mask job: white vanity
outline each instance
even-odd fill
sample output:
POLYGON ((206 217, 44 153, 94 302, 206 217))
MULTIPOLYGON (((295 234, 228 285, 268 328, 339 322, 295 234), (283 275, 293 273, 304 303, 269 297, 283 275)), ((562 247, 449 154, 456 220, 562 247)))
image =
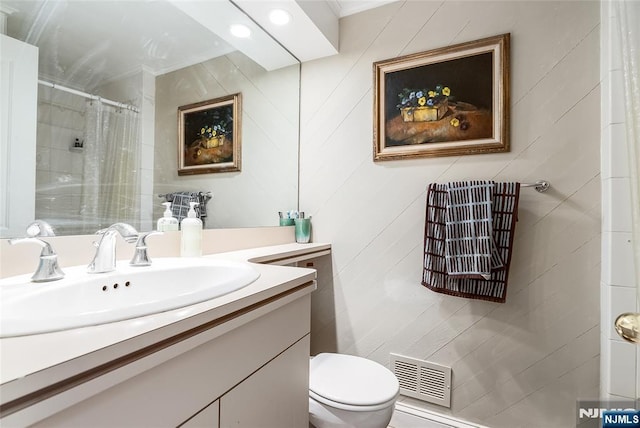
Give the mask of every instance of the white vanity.
POLYGON ((330 246, 325 244, 286 244, 204 256, 216 260, 252 261, 260 277, 244 288, 204 302, 160 313, 112 323, 35 335, 0 339, 0 426, 152 427, 176 426, 193 427, 308 427, 308 364, 310 341, 310 294, 315 288, 316 270, 281 266, 330 254, 330 246))

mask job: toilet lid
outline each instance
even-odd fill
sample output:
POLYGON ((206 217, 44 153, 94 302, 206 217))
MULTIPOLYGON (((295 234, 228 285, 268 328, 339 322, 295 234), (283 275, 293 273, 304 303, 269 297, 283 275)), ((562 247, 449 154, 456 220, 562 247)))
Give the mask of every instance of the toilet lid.
POLYGON ((342 354, 322 353, 313 358, 310 363, 310 381, 309 385, 310 391, 317 395, 333 402, 358 406, 370 406, 384 403, 394 399, 397 395, 399 390, 398 380, 392 372, 383 366, 373 361, 364 358, 342 354))

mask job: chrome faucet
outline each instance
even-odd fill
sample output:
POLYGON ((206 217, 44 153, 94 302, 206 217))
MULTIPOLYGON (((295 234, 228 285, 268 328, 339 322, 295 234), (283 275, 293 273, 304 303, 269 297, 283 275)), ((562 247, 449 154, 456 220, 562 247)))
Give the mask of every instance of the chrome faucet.
POLYGON ((102 235, 99 242, 94 242, 94 245, 97 249, 94 257, 87 269, 89 273, 105 273, 115 270, 116 262, 116 252, 115 245, 116 239, 116 234, 119 233, 127 243, 133 243, 137 241, 138 237, 138 232, 131 225, 124 223, 115 223, 107 228, 97 231, 96 234, 102 235))
POLYGON ((163 232, 156 231, 153 231, 140 234, 137 240, 134 255, 130 263, 131 266, 147 266, 151 265, 151 260, 148 255, 146 240, 148 236, 159 234, 163 234, 163 232))
POLYGON ((39 264, 35 272, 31 278, 32 282, 45 282, 58 280, 64 278, 65 274, 58 265, 57 256, 50 244, 38 238, 32 237, 22 238, 11 239, 7 242, 11 245, 22 243, 35 243, 43 247, 40 255, 39 264))

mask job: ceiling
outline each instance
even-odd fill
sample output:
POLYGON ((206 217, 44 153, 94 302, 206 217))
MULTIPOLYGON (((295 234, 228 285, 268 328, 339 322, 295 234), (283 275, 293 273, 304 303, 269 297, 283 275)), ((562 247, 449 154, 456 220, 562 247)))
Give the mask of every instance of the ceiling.
POLYGON ((337 17, 341 18, 350 15, 381 6, 382 5, 393 2, 398 0, 326 0, 326 1, 337 17))
POLYGON ((188 16, 177 12, 174 6, 164 1, 59 1, 3 0, 3 7, 11 7, 15 12, 8 17, 8 35, 39 47, 40 77, 58 83, 71 84, 78 89, 90 89, 100 82, 126 75, 143 67, 158 75, 234 51, 236 49, 205 28, 197 24, 188 16))
POLYGON ((339 50, 339 19, 343 17, 383 5, 398 0, 233 0, 234 3, 276 39, 301 62, 311 61, 315 59, 337 54, 339 50), (285 10, 292 18, 287 25, 279 26, 270 22, 269 13, 275 9, 285 10))
POLYGON ((191 1, 186 0, 2 0, 0 10, 8 15, 7 35, 40 47, 40 78, 88 91, 101 83, 139 71, 141 67, 156 75, 162 74, 237 50, 241 51, 268 70, 335 54, 339 51, 339 18, 388 3, 395 0, 228 0, 191 1), (268 14, 273 7, 285 10, 293 17, 287 26, 276 26, 269 21, 268 14), (251 28, 251 36, 245 40, 229 35, 230 23, 241 23, 251 28), (273 40, 264 30, 270 33, 277 41, 273 40))

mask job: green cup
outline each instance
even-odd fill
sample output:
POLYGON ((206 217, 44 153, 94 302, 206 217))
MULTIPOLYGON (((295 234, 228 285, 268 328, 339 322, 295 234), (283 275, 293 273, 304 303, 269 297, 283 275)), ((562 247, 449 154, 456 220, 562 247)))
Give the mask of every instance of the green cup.
POLYGON ((280 218, 279 221, 279 225, 282 226, 293 226, 294 224, 294 219, 288 218, 280 218))
POLYGON ((311 222, 311 218, 295 218, 295 238, 297 243, 306 243, 310 242, 311 222))

